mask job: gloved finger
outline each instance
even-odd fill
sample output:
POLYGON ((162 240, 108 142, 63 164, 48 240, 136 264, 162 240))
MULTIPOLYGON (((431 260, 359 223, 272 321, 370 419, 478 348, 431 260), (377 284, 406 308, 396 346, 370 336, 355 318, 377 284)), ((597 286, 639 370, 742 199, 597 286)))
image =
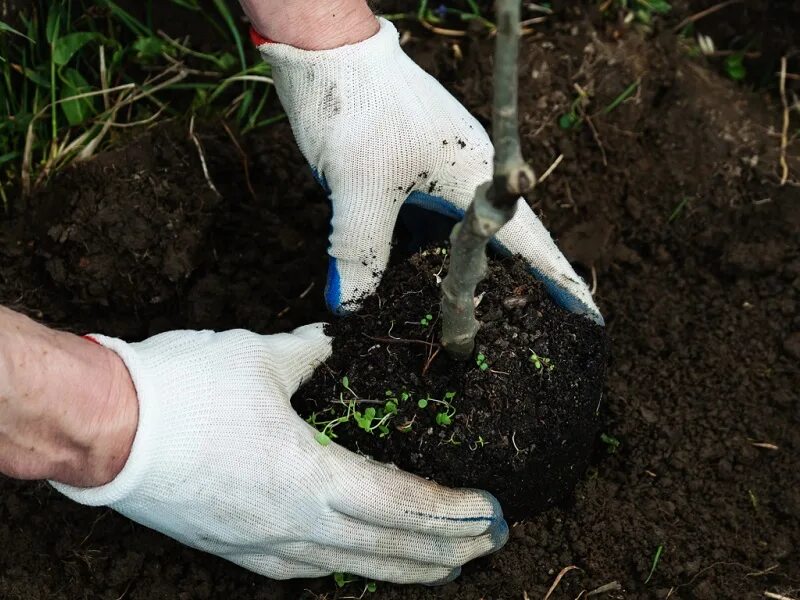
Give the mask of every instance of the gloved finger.
POLYGON ((341 572, 350 573, 371 579, 401 584, 422 583, 433 585, 450 582, 462 572, 460 567, 453 568, 406 559, 372 554, 309 542, 287 542, 276 546, 274 552, 289 560, 302 560, 311 562, 331 572, 341 572))
POLYGON ((244 568, 264 576, 281 580, 297 578, 308 578, 323 577, 331 574, 333 570, 310 564, 297 560, 293 560, 265 554, 248 554, 250 555, 227 557, 233 562, 244 568))
POLYGON ((484 534, 503 520, 502 511, 497 500, 488 492, 470 489, 451 489, 414 475, 350 452, 339 446, 331 446, 332 458, 338 463, 334 469, 339 474, 331 484, 330 507, 357 520, 395 529, 400 529, 448 537, 469 537, 484 534))
POLYGON ((398 529, 365 523, 339 513, 331 513, 329 517, 322 519, 314 529, 315 540, 326 545, 365 553, 370 555, 408 559, 423 563, 440 565, 452 568, 460 566, 476 558, 498 550, 505 544, 508 538, 508 527, 504 520, 500 520, 487 532, 479 536, 458 538, 437 536, 430 534, 398 529))
POLYGON ((290 333, 277 334, 261 337, 271 357, 270 364, 275 379, 283 384, 285 393, 290 396, 312 375, 314 370, 328 358, 332 351, 332 339, 324 333, 324 323, 315 323, 298 328, 290 333))
POLYGON ((604 320, 594 301, 587 285, 577 274, 553 241, 549 233, 524 199, 519 198, 515 215, 497 234, 496 241, 502 250, 510 254, 519 254, 529 263, 536 278, 543 282, 551 296, 557 304, 574 313, 585 315, 598 324, 604 326, 604 320))
POLYGON ((401 203, 375 202, 374 198, 384 198, 387 194, 388 184, 377 178, 351 187, 343 183, 332 194, 332 214, 329 241, 329 264, 325 300, 329 310, 337 314, 345 314, 356 311, 360 306, 360 301, 377 289, 389 259, 393 229, 401 203))

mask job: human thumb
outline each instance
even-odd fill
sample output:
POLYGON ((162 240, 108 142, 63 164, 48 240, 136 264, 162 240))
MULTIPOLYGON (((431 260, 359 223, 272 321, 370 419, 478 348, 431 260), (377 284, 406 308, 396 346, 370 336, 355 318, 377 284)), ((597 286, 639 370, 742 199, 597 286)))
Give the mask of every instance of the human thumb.
POLYGON ((272 367, 278 371, 278 376, 285 388, 285 392, 290 396, 313 374, 314 370, 328 358, 332 351, 332 338, 326 335, 324 329, 325 323, 314 323, 296 329, 290 333, 286 333, 266 336, 262 338, 267 346, 275 363, 272 367))

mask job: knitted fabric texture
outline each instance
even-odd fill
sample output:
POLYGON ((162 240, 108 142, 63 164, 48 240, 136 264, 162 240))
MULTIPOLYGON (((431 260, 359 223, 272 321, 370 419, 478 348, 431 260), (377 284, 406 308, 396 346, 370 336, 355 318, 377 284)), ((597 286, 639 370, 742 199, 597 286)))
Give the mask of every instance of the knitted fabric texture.
MULTIPOLYGON (((275 85, 301 151, 329 193, 333 210, 329 252, 331 259, 326 299, 331 310, 344 311, 355 309, 360 299, 374 291, 388 262, 393 230, 401 206, 408 202, 457 218, 462 217, 478 186, 492 178, 493 145, 482 126, 446 89, 417 65, 402 51, 395 26, 381 18, 379 32, 361 43, 323 51, 306 51, 275 42, 258 46, 264 59, 271 64, 275 85)), ((545 228, 524 200, 520 199, 515 217, 496 235, 499 248, 524 257, 560 304, 599 322, 603 321, 586 286, 555 245, 545 228)))
POLYGON ((290 334, 263 336, 240 330, 217 333, 209 331, 179 331, 161 334, 137 344, 99 335, 91 337, 120 356, 128 368, 139 398, 139 423, 130 455, 118 477, 102 487, 84 489, 51 482, 56 489, 84 505, 107 505, 134 520, 196 548, 213 553, 256 572, 276 578, 322 576, 338 570, 401 583, 442 581, 457 575, 459 564, 503 546, 508 530, 496 501, 488 493, 470 490, 451 490, 345 450, 334 443, 324 447, 315 440, 316 431, 292 410, 289 399, 298 387, 331 352, 331 343, 319 324, 303 327, 290 334))

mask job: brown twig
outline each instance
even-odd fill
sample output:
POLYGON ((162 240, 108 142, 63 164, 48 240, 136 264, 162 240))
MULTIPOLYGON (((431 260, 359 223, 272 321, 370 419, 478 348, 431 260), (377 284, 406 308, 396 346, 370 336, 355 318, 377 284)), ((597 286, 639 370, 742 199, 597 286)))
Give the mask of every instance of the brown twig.
POLYGON ((430 348, 428 357, 422 368, 421 375, 423 377, 425 376, 433 361, 437 356, 441 350, 441 346, 437 345, 434 351, 432 345, 430 348))
POLYGON ((376 337, 365 334, 361 334, 368 339, 382 343, 395 344, 418 344, 433 347, 438 347, 441 345, 426 340, 382 337, 376 337))
POLYGON ((194 115, 190 118, 189 131, 189 137, 193 142, 197 149, 203 173, 209 188, 218 196, 222 196, 211 179, 202 145, 194 132, 194 115))
POLYGON ((227 123, 223 119, 222 124, 223 126, 237 150, 241 158, 247 187, 254 202, 257 202, 257 197, 250 178, 249 169, 248 158, 238 141, 231 130, 227 123))
POLYGON ((544 597, 543 600, 548 600, 566 573, 570 571, 575 569, 580 570, 578 566, 572 565, 563 568, 558 574, 555 579, 553 583, 544 597))
POLYGON ((678 32, 686 26, 729 6, 735 4, 743 2, 745 0, 727 0, 725 1, 689 16, 679 23, 673 30, 674 34, 678 32))
POLYGON ((786 92, 786 80, 787 56, 781 57, 780 84, 780 92, 783 109, 780 152, 780 162, 782 173, 780 183, 781 186, 785 185, 789 176, 789 169, 786 157, 786 153, 788 145, 789 113, 789 107, 786 92))

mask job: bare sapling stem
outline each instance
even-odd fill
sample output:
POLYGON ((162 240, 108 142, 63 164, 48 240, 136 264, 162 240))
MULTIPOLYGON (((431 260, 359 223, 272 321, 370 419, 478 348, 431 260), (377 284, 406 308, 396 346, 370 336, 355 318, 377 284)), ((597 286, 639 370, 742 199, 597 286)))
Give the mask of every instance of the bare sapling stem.
POLYGON ((520 28, 520 0, 497 0, 497 29, 494 68, 493 139, 495 150, 492 180, 478 187, 475 196, 462 221, 455 226, 451 234, 450 268, 442 284, 443 347, 456 359, 467 360, 474 352, 474 340, 480 325, 475 317, 475 288, 485 277, 487 268, 486 247, 489 241, 514 215, 519 197, 530 191, 535 185, 534 170, 522 159, 518 128, 518 63, 520 28))

